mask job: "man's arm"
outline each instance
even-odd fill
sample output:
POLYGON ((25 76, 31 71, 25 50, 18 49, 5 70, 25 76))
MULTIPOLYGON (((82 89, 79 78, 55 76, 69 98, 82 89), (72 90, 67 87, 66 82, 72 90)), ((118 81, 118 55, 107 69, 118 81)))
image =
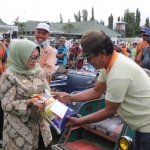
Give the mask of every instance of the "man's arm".
POLYGON ((68 127, 74 125, 80 125, 85 124, 92 123, 96 122, 101 121, 110 117, 114 116, 118 109, 121 103, 124 101, 126 93, 128 89, 129 83, 130 85, 130 80, 126 79, 113 79, 107 83, 107 88, 105 98, 106 99, 105 101, 106 105, 105 108, 94 113, 83 117, 81 118, 68 117, 68 123, 64 126, 68 127))
POLYGON ((80 102, 87 101, 95 99, 100 98, 102 94, 103 94, 106 89, 106 83, 104 82, 97 81, 95 87, 92 88, 87 90, 80 93, 74 94, 70 97, 72 97, 72 101, 75 102, 80 102))
POLYGON ((106 106, 105 108, 96 112, 86 116, 78 119, 78 123, 76 124, 80 125, 85 124, 98 122, 106 119, 115 115, 121 103, 115 103, 105 100, 106 106))
POLYGON ((139 47, 140 43, 138 43, 136 49, 135 62, 137 63, 138 62, 137 58, 140 52, 140 51, 139 47))
POLYGON ((52 92, 51 94, 56 96, 54 97, 60 101, 60 102, 65 103, 76 102, 80 102, 89 101, 95 99, 102 97, 101 96, 104 92, 106 88, 106 83, 104 82, 97 81, 97 82, 94 88, 89 89, 85 91, 83 91, 80 93, 74 94, 72 95, 65 92, 52 92))
POLYGON ((56 54, 56 57, 59 58, 63 58, 65 54, 63 53, 59 54, 56 54))
POLYGON ((46 75, 46 77, 49 84, 50 82, 50 78, 53 72, 54 72, 56 59, 56 54, 54 50, 52 49, 49 53, 45 54, 47 55, 46 61, 44 63, 43 70, 46 75))

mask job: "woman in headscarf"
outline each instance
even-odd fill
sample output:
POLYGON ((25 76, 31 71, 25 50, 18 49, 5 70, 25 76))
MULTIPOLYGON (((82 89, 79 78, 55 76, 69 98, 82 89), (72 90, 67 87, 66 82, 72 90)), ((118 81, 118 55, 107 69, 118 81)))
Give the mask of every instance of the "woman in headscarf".
POLYGON ((50 90, 43 72, 41 68, 37 62, 40 56, 40 47, 36 44, 31 41, 27 40, 14 41, 16 42, 11 43, 9 55, 8 60, 8 68, 2 75, 0 79, 0 91, 1 105, 4 112, 4 116, 3 139, 3 149, 6 150, 51 150, 51 142, 52 138, 50 129, 49 125, 46 121, 42 119, 38 110, 44 108, 43 104, 37 104, 38 99, 30 97, 35 94, 43 93, 45 89, 50 90))

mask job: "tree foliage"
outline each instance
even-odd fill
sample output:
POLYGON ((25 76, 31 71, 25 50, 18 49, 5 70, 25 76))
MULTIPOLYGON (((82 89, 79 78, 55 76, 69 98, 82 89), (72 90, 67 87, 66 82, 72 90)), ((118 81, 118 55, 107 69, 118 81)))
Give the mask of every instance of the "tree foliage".
POLYGON ((60 23, 63 23, 62 13, 61 15, 60 13, 60 23))
POLYGON ((87 21, 88 19, 88 13, 86 9, 83 9, 82 11, 82 15, 83 21, 87 21))
POLYGON ((81 21, 81 16, 80 9, 77 14, 74 14, 75 21, 79 21, 77 22, 81 21))
POLYGON ((22 33, 24 32, 26 28, 26 24, 24 22, 20 22, 15 20, 14 22, 13 22, 15 26, 18 26, 18 30, 20 34, 24 34, 22 33))
POLYGON ((126 35, 126 37, 131 37, 138 36, 140 28, 141 15, 139 10, 137 7, 136 12, 136 16, 134 12, 130 12, 129 9, 126 9, 124 13, 124 20, 126 23, 125 31, 126 35))
POLYGON ((66 33, 70 33, 73 29, 74 31, 74 28, 73 23, 72 25, 69 21, 67 24, 63 26, 63 31, 66 33))
POLYGON ((113 29, 113 15, 111 14, 108 18, 108 28, 113 29))
POLYGON ((139 9, 137 7, 136 12, 136 17, 135 22, 136 20, 135 32, 136 37, 139 33, 140 28, 141 16, 139 9))
POLYGON ((119 22, 120 21, 120 17, 121 16, 117 17, 117 21, 119 22))
POLYGON ((105 25, 104 20, 103 22, 101 19, 100 24, 105 25))
POLYGON ((124 22, 126 22, 125 33, 126 33, 126 37, 131 37, 135 36, 136 30, 135 29, 136 23, 135 18, 135 14, 133 12, 129 12, 129 9, 126 9, 124 13, 124 22))
POLYGON ((90 20, 95 20, 94 15, 94 8, 92 6, 92 15, 90 20))
POLYGON ((146 18, 145 27, 149 27, 148 28, 150 27, 149 18, 146 18))

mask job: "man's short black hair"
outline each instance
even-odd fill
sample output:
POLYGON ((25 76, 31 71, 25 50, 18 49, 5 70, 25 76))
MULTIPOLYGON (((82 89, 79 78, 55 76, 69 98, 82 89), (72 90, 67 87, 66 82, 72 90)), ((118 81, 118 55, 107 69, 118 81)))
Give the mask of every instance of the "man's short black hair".
POLYGON ((102 52, 102 50, 105 50, 107 55, 111 55, 113 53, 114 49, 113 43, 112 42, 110 38, 111 37, 106 36, 106 39, 94 49, 91 50, 91 54, 92 53, 96 56, 100 55, 98 54, 102 52))

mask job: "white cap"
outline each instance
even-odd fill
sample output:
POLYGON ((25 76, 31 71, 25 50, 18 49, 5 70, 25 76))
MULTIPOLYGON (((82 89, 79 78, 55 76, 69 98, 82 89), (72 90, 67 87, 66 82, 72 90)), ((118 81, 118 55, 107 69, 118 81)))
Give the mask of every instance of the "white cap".
POLYGON ((49 32, 50 32, 50 26, 48 24, 44 23, 39 23, 36 28, 37 29, 43 29, 49 32))
POLYGON ((0 36, 0 40, 3 40, 3 36, 1 34, 0 36))
POLYGON ((125 45, 125 42, 122 41, 118 43, 121 45, 125 45))

